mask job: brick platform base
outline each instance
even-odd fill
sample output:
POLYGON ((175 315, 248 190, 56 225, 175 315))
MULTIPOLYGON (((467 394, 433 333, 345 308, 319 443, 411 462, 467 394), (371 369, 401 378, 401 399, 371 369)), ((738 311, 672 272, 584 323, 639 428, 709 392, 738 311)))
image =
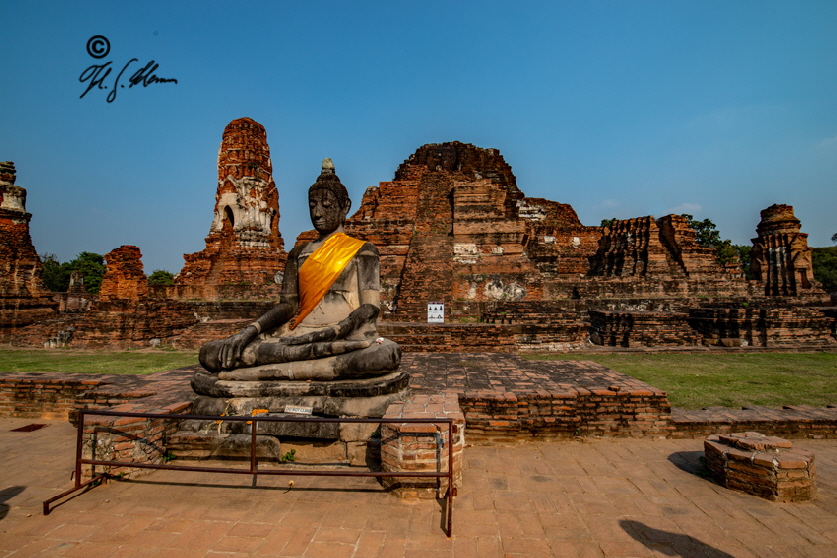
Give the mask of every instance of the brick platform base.
POLYGON ((591 361, 528 361, 516 355, 493 353, 463 354, 405 354, 401 367, 411 374, 411 387, 415 392, 428 393, 453 391, 459 395, 459 403, 466 419, 468 434, 471 439, 547 436, 570 438, 577 436, 668 436, 674 428, 670 424, 670 406, 665 392, 629 376, 613 371, 591 361))
POLYGON ((706 439, 704 443, 706 465, 715 481, 727 488, 766 498, 773 501, 796 501, 812 499, 816 492, 816 473, 813 453, 799 449, 793 449, 792 442, 778 437, 768 436, 754 432, 714 435, 706 439))

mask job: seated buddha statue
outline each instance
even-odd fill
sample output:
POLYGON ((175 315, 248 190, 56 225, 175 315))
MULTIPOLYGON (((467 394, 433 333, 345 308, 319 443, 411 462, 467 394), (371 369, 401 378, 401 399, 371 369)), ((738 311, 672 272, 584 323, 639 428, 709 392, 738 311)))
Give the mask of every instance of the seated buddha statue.
POLYGON ((220 380, 256 381, 277 380, 312 380, 323 381, 374 377, 392 372, 399 367, 401 352, 398 344, 378 336, 376 322, 380 307, 379 255, 373 244, 346 236, 343 225, 351 205, 347 190, 336 175, 330 159, 324 159, 320 177, 308 192, 310 218, 318 236, 316 240, 294 247, 288 255, 279 303, 242 330, 225 339, 212 341, 203 345, 199 354, 200 363, 207 371, 217 373, 220 380))

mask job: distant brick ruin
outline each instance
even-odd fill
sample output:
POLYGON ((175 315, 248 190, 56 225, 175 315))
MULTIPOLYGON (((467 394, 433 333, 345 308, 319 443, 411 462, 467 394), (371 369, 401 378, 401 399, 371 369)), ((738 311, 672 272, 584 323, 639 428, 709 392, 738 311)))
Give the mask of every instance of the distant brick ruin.
MULTIPOLYGON (((121 246, 104 255, 107 267, 98 296, 77 292, 60 293, 55 296, 62 304, 60 313, 19 330, 11 342, 16 345, 59 347, 106 348, 127 348, 168 344, 195 325, 197 320, 192 305, 173 300, 162 300, 149 297, 149 287, 143 269, 140 249, 134 246, 121 246)), ((79 291, 77 278, 75 287, 71 284, 70 290, 79 291)))
MULTIPOLYGON (((753 244, 753 280, 745 279, 738 263, 719 264, 713 249, 700 246, 686 216, 649 216, 613 221, 603 227, 582 225, 571 205, 525 196, 500 151, 458 142, 423 145, 397 168, 393 180, 367 189, 356 212, 346 221, 347 234, 375 243, 381 255, 382 310, 381 333, 399 342, 406 351, 545 351, 570 350, 596 345, 626 347, 744 346, 834 348, 837 310, 813 279, 810 249, 790 206, 778 204, 764 210, 753 244), (427 324, 427 303, 444 302, 446 324, 427 324)), ((61 312, 61 318, 36 322, 13 340, 18 344, 38 344, 61 335, 74 346, 146 345, 150 342, 189 347, 235 332, 277 301, 286 255, 278 226, 279 206, 264 126, 244 117, 226 126, 218 159, 219 175, 214 216, 204 251, 185 255, 185 265, 172 287, 146 287, 138 248, 125 246, 107 254, 108 271, 97 302, 61 312)), ((301 233, 296 243, 312 239, 315 231, 301 233)))
POLYGON ((794 215, 793 208, 788 205, 775 204, 761 211, 761 220, 757 228, 758 237, 752 240, 753 244, 751 267, 754 276, 764 287, 764 294, 770 296, 795 296, 808 292, 816 292, 813 282, 812 252, 807 243, 807 234, 801 232, 801 223, 794 215))
POLYGON ((204 251, 184 255, 186 263, 176 279, 180 298, 219 298, 219 287, 234 285, 275 285, 281 282, 281 275, 287 255, 284 249, 284 242, 278 228, 279 218, 278 192, 272 174, 272 166, 265 128, 248 117, 231 121, 224 130, 218 156, 218 183, 215 200, 214 215, 204 251))
POLYGON ((31 240, 29 225, 32 215, 26 211, 26 189, 16 185, 16 171, 13 161, 0 162, 0 342, 10 342, 20 328, 47 318, 54 314, 57 304, 52 301, 50 292, 43 283, 43 267, 31 240))
POLYGON ((108 302, 115 300, 127 300, 136 302, 148 296, 148 286, 147 279, 143 271, 140 249, 134 246, 123 246, 113 250, 104 256, 106 264, 106 272, 103 278, 99 293, 99 301, 108 302))

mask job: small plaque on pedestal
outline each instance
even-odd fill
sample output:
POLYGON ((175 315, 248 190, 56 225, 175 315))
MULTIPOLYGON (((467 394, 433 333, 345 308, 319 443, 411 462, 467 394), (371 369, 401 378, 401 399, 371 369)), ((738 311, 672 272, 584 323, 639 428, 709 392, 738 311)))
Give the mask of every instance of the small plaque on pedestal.
POLYGON ((313 407, 309 406, 303 406, 285 405, 285 413, 304 415, 312 415, 313 411, 313 407))

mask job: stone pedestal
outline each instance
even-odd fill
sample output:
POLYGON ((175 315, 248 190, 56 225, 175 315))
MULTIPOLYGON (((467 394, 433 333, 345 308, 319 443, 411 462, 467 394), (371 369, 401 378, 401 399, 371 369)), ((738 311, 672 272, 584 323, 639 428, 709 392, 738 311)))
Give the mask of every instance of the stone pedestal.
POLYGON ((409 382, 409 374, 397 371, 371 378, 329 381, 305 381, 291 380, 259 381, 241 381, 219 380, 218 375, 200 370, 192 378, 192 386, 197 395, 194 406, 194 414, 238 416, 251 415, 255 409, 266 409, 272 413, 283 412, 286 405, 313 407, 313 416, 368 418, 381 417, 392 402, 404 400, 409 382))
MULTIPOLYGON (((312 407, 312 418, 380 418, 393 402, 406 400, 410 374, 398 371, 372 378, 330 381, 239 381, 219 380, 218 375, 199 370, 192 378, 192 388, 198 393, 193 404, 192 414, 208 416, 252 416, 256 414, 269 417, 299 416, 284 413, 287 406, 312 407)), ((278 461, 291 450, 296 451, 296 459, 304 463, 341 464, 377 467, 380 460, 380 438, 377 434, 380 425, 373 423, 263 422, 258 426, 257 451, 260 458, 278 461)), ((224 421, 222 417, 220 421, 184 421, 179 432, 170 439, 169 448, 178 457, 194 459, 220 458, 225 459, 243 459, 249 457, 252 425, 242 421, 224 421)))
POLYGON ((816 478, 814 454, 804 450, 794 449, 791 441, 773 436, 768 436, 755 432, 713 435, 704 440, 706 465, 715 481, 727 488, 737 490, 774 501, 796 501, 812 499, 816 492, 816 478))
MULTIPOLYGON (((447 472, 450 438, 448 428, 444 425, 413 423, 388 423, 381 426, 381 458, 382 470, 388 472, 414 471, 447 472)), ((412 401, 405 403, 394 403, 388 408, 384 418, 391 419, 437 418, 442 419, 449 418, 454 420, 452 441, 453 449, 451 461, 455 487, 461 486, 465 423, 464 416, 459 407, 458 398, 455 394, 417 395, 412 401)), ((382 479, 384 487, 401 497, 426 498, 444 497, 448 489, 448 479, 396 477, 386 477, 382 479)))

